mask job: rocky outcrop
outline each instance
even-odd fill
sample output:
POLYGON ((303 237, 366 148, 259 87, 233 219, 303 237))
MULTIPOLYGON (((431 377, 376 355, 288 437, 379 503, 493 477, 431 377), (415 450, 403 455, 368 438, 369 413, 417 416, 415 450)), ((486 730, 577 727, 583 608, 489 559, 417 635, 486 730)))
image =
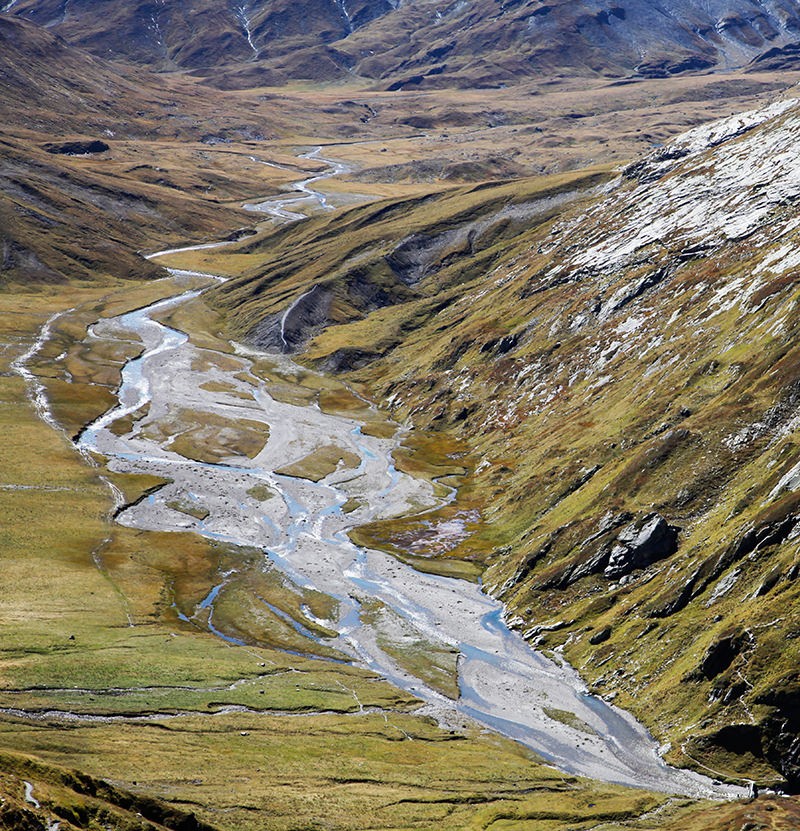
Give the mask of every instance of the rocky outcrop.
POLYGON ((746 632, 736 632, 716 640, 707 650, 697 670, 691 674, 690 680, 712 680, 728 669, 750 641, 746 632))
POLYGON ((462 253, 471 251, 474 233, 470 236, 470 229, 462 227, 458 229, 437 234, 415 234, 402 241, 386 258, 386 262, 400 281, 409 286, 415 285, 430 273, 444 264, 449 256, 457 256, 462 253))
POLYGON ((331 290, 327 287, 317 284, 294 300, 283 313, 265 318, 249 333, 249 341, 260 348, 273 349, 288 353, 296 351, 300 348, 322 327, 327 323, 333 296, 331 290))
POLYGON ((688 131, 681 136, 626 167, 623 171, 623 176, 628 179, 634 179, 642 183, 652 182, 660 179, 676 167, 678 162, 692 155, 700 153, 743 135, 758 127, 773 117, 792 107, 792 101, 782 101, 765 108, 735 115, 688 131))
POLYGON ((49 153, 53 154, 74 156, 81 155, 97 154, 107 152, 110 148, 106 142, 99 140, 76 140, 62 143, 49 143, 44 145, 44 149, 49 153))
MULTIPOLYGON (((650 513, 631 520, 631 514, 624 512, 605 517, 597 533, 584 539, 566 565, 537 583, 537 590, 564 589, 584 578, 601 574, 609 580, 617 580, 670 556, 677 551, 680 528, 670 524, 660 514, 650 513), (615 529, 627 522, 614 538, 609 539, 615 529)), ((541 557, 548 553, 548 549, 534 558, 532 562, 509 582, 507 588, 522 580, 541 557)))
POLYGON ((611 627, 604 627, 589 637, 589 642, 593 645, 598 645, 605 642, 610 639, 612 632, 611 627))
POLYGON ((603 572, 606 578, 617 579, 637 569, 645 568, 658 560, 671 556, 677 550, 679 527, 670 525, 660 514, 649 514, 625 527, 617 537, 617 541, 610 553, 608 563, 603 572))
MULTIPOLYGON (((800 528, 800 516, 796 513, 800 496, 793 495, 768 511, 763 521, 748 528, 722 551, 707 558, 689 573, 679 576, 664 593, 654 599, 645 613, 651 617, 669 617, 684 609, 688 604, 723 576, 732 566, 755 553, 783 543, 794 538, 800 528)), ((756 596, 762 596, 775 586, 783 573, 772 570, 755 592, 756 596)))
POLYGON ((324 371, 338 373, 357 370, 362 368, 372 361, 377 359, 381 356, 377 353, 349 347, 336 350, 329 355, 325 360, 320 363, 319 368, 324 371))

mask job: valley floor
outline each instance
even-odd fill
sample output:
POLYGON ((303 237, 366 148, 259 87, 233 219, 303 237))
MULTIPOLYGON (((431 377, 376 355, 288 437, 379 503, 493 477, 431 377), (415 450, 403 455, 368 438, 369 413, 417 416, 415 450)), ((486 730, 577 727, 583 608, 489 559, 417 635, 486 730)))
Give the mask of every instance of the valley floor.
MULTIPOLYGON (((335 378, 280 359, 233 349, 220 312, 197 297, 153 308, 176 291, 174 280, 122 282, 104 269, 101 285, 84 282, 35 288, 12 282, 0 295, 1 542, 0 661, 0 827, 159 829, 522 829, 526 831, 793 828, 800 813, 795 800, 772 798, 716 804, 697 797, 742 794, 695 774, 666 772, 632 724, 644 761, 631 762, 604 735, 617 712, 558 689, 553 674, 580 690, 576 676, 555 666, 544 668, 548 681, 510 679, 504 693, 490 692, 498 664, 487 653, 508 646, 494 606, 468 581, 443 602, 441 581, 382 555, 361 553, 343 534, 352 525, 440 505, 453 491, 435 472, 424 480, 395 469, 398 425, 335 378), (519 744, 485 727, 507 721, 501 710, 523 694, 538 699, 537 719, 519 744), (475 620, 498 627, 472 644, 486 655, 456 657, 466 638, 449 610, 469 605, 475 620), (543 727, 563 738, 569 773, 547 765, 547 744, 529 738, 543 727)), ((590 176, 602 181, 617 162, 663 140, 681 124, 735 108, 741 99, 723 79, 681 80, 653 107, 649 83, 626 92, 598 86, 592 112, 573 112, 583 91, 566 84, 550 97, 538 89, 497 92, 489 106, 481 93, 390 95, 356 91, 377 115, 363 123, 340 91, 294 90, 291 107, 326 112, 325 152, 353 168, 347 181, 324 184, 329 208, 385 197, 420 199, 481 178, 550 172, 571 181, 575 169, 594 164, 590 176), (622 119, 617 144, 609 147, 609 125, 622 119)), ((103 188, 115 177, 178 218, 187 192, 202 209, 193 223, 150 216, 136 243, 167 244, 168 230, 204 238, 264 219, 241 209, 243 201, 294 209, 281 194, 302 171, 312 181, 327 165, 313 154, 297 159, 295 150, 322 142, 288 129, 270 142, 222 137, 219 143, 119 142, 107 160, 103 188)), ((258 254, 239 245, 224 260, 203 247, 159 261, 229 275, 257 267, 258 254)), ((84 179, 97 195, 97 159, 61 159, 47 181, 84 179)), ((783 79, 752 76, 749 97, 771 94, 783 79)), ((16 133, 5 152, 28 175, 16 153, 29 134, 16 133)), ((202 274, 178 280, 188 292, 208 285, 202 274)), ((476 579, 475 565, 452 563, 453 574, 476 579)))
MULTIPOLYGON (((261 553, 182 533, 146 532, 111 523, 112 494, 100 470, 78 454, 65 435, 40 420, 26 398, 25 383, 10 365, 36 337, 44 320, 67 303, 75 310, 52 324, 52 336, 31 359, 46 386, 54 415, 70 434, 90 409, 102 408, 104 387, 93 389, 96 378, 139 349, 131 342, 84 352, 75 335, 98 316, 136 308, 170 287, 152 284, 133 290, 4 297, 4 470, 0 494, 4 516, 15 519, 5 530, 0 727, 6 801, 0 820, 13 828, 20 811, 32 814, 31 823, 59 820, 63 829, 104 822, 118 828, 138 827, 137 812, 161 827, 178 828, 189 813, 218 828, 379 827, 484 828, 510 821, 555 829, 565 820, 581 826, 643 813, 666 801, 664 797, 580 780, 539 764, 528 752, 466 720, 442 730, 429 718, 414 714, 415 699, 349 663, 298 654, 315 643, 298 637, 292 621, 330 617, 329 598, 294 586, 265 566, 261 553), (203 601, 224 583, 229 596, 217 600, 212 620, 203 601), (74 381, 81 371, 94 380, 85 385, 74 381)), ((127 503, 134 503, 161 482, 150 474, 108 476, 127 503)))

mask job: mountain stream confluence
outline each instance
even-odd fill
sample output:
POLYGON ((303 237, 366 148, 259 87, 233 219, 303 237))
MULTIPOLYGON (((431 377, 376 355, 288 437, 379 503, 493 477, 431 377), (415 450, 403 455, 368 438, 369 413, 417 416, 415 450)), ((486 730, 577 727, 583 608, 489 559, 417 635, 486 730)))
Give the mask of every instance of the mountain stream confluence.
MULTIPOLYGON (((503 607, 471 582, 421 573, 387 554, 354 546, 345 532, 354 525, 438 504, 431 485, 396 470, 391 456, 398 440, 365 435, 355 419, 323 412, 318 406, 279 402, 252 370, 254 359, 271 360, 285 378, 301 370, 286 355, 259 355, 235 344, 235 355, 197 347, 186 334, 155 319, 200 294, 193 289, 121 316, 99 320, 89 329, 89 337, 139 338, 144 351, 124 366, 117 405, 82 431, 78 449, 104 455, 109 469, 121 473, 145 473, 165 478, 170 483, 116 515, 119 523, 144 530, 189 531, 239 546, 257 547, 295 584, 322 592, 338 600, 337 620, 314 621, 339 634, 326 642, 425 702, 423 711, 446 723, 467 717, 522 743, 563 771, 606 781, 697 797, 724 799, 745 796, 745 789, 722 785, 696 773, 667 766, 660 757, 656 741, 631 715, 588 693, 576 671, 539 653, 503 623, 503 607), (459 699, 452 700, 403 670, 381 647, 379 634, 361 612, 363 604, 377 601, 420 640, 457 653, 459 699), (269 439, 255 456, 228 456, 213 464, 186 458, 171 447, 175 437, 157 426, 174 422, 178 412, 187 430, 193 418, 262 423, 269 439), (358 466, 340 467, 319 481, 275 473, 320 448, 334 446, 358 458, 358 466), (208 515, 200 519, 174 509, 175 502, 196 501, 208 515), (129 432, 109 429, 125 416, 137 415, 129 432), (273 497, 261 501, 248 494, 256 485, 269 490, 273 497), (346 514, 341 508, 355 499, 359 507, 346 514), (574 719, 552 718, 557 711, 574 714, 574 719)), ((259 204, 262 211, 290 220, 285 209, 298 195, 259 204)), ((215 591, 203 601, 211 630, 223 638, 213 627, 215 591)), ((344 168, 320 156, 318 150, 306 155, 331 163, 330 176, 344 168)), ((314 195, 307 179, 299 187, 303 201, 314 195)), ((176 286, 186 273, 174 271, 176 286)))

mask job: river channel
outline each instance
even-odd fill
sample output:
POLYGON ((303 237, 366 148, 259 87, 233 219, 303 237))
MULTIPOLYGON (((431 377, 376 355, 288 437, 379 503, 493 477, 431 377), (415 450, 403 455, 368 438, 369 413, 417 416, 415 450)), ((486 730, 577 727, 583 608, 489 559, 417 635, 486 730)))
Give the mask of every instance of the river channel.
MULTIPOLYGON (((118 405, 82 431, 78 449, 102 454, 113 472, 153 474, 171 483, 118 514, 117 522, 145 530, 190 531, 239 546, 256 547, 295 584, 323 592, 339 601, 336 620, 318 621, 339 635, 324 641, 421 699, 427 712, 446 723, 467 717, 526 745, 547 761, 569 773, 671 793, 723 799, 744 796, 744 789, 724 786, 698 774, 665 766, 653 737, 631 715, 590 694, 573 668, 541 655, 503 624, 503 607, 470 582, 420 573, 385 553, 357 548, 346 535, 348 527, 438 503, 429 484, 395 470, 392 457, 397 440, 366 435, 357 420, 324 412, 318 406, 287 403, 270 394, 269 385, 252 372, 254 360, 264 358, 239 345, 232 356, 197 347, 187 334, 158 321, 159 317, 198 296, 199 290, 180 290, 182 272, 174 272, 176 296, 121 316, 99 320, 90 329, 90 337, 140 339, 144 352, 123 368, 118 405), (406 671, 381 648, 381 635, 363 613, 364 605, 377 601, 391 614, 402 637, 412 637, 458 654, 458 698, 450 699, 406 671), (269 439, 254 456, 229 455, 217 462, 198 462, 175 451, 176 434, 210 418, 235 425, 241 419, 265 425, 269 439), (358 462, 340 467, 318 482, 276 472, 324 447, 336 446, 358 462), (190 500, 202 506, 203 520, 174 509, 175 503, 190 500), (128 432, 109 429, 134 413, 138 418, 128 432), (262 501, 248 495, 259 484, 273 496, 262 501), (557 711, 574 714, 574 719, 553 718, 557 711), (359 506, 346 514, 342 508, 353 503, 359 506)), ((314 197, 306 179, 298 194, 260 204, 258 209, 287 221, 287 203, 314 197)), ((286 355, 268 355, 280 373, 287 377, 301 371, 286 355)), ((217 586, 203 602, 212 631, 217 586)), ((328 176, 342 169, 333 163, 328 176)))

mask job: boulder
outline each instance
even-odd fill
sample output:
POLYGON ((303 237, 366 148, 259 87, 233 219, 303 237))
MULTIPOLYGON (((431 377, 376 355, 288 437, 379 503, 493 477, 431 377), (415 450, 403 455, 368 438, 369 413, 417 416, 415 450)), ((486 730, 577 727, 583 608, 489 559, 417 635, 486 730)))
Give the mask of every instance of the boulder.
POLYGON ((712 680, 729 668, 736 658, 750 641, 749 635, 742 632, 737 632, 718 639, 709 646, 698 668, 692 675, 693 680, 707 679, 712 680))
POLYGON ((611 637, 612 631, 611 627, 606 626, 593 634, 589 639, 589 643, 592 645, 598 645, 606 641, 611 637))
POLYGON ((658 513, 651 513, 633 522, 621 530, 611 551, 608 562, 603 573, 609 579, 617 579, 626 575, 637 569, 644 568, 657 561, 672 555, 677 549, 679 528, 671 525, 658 513))

